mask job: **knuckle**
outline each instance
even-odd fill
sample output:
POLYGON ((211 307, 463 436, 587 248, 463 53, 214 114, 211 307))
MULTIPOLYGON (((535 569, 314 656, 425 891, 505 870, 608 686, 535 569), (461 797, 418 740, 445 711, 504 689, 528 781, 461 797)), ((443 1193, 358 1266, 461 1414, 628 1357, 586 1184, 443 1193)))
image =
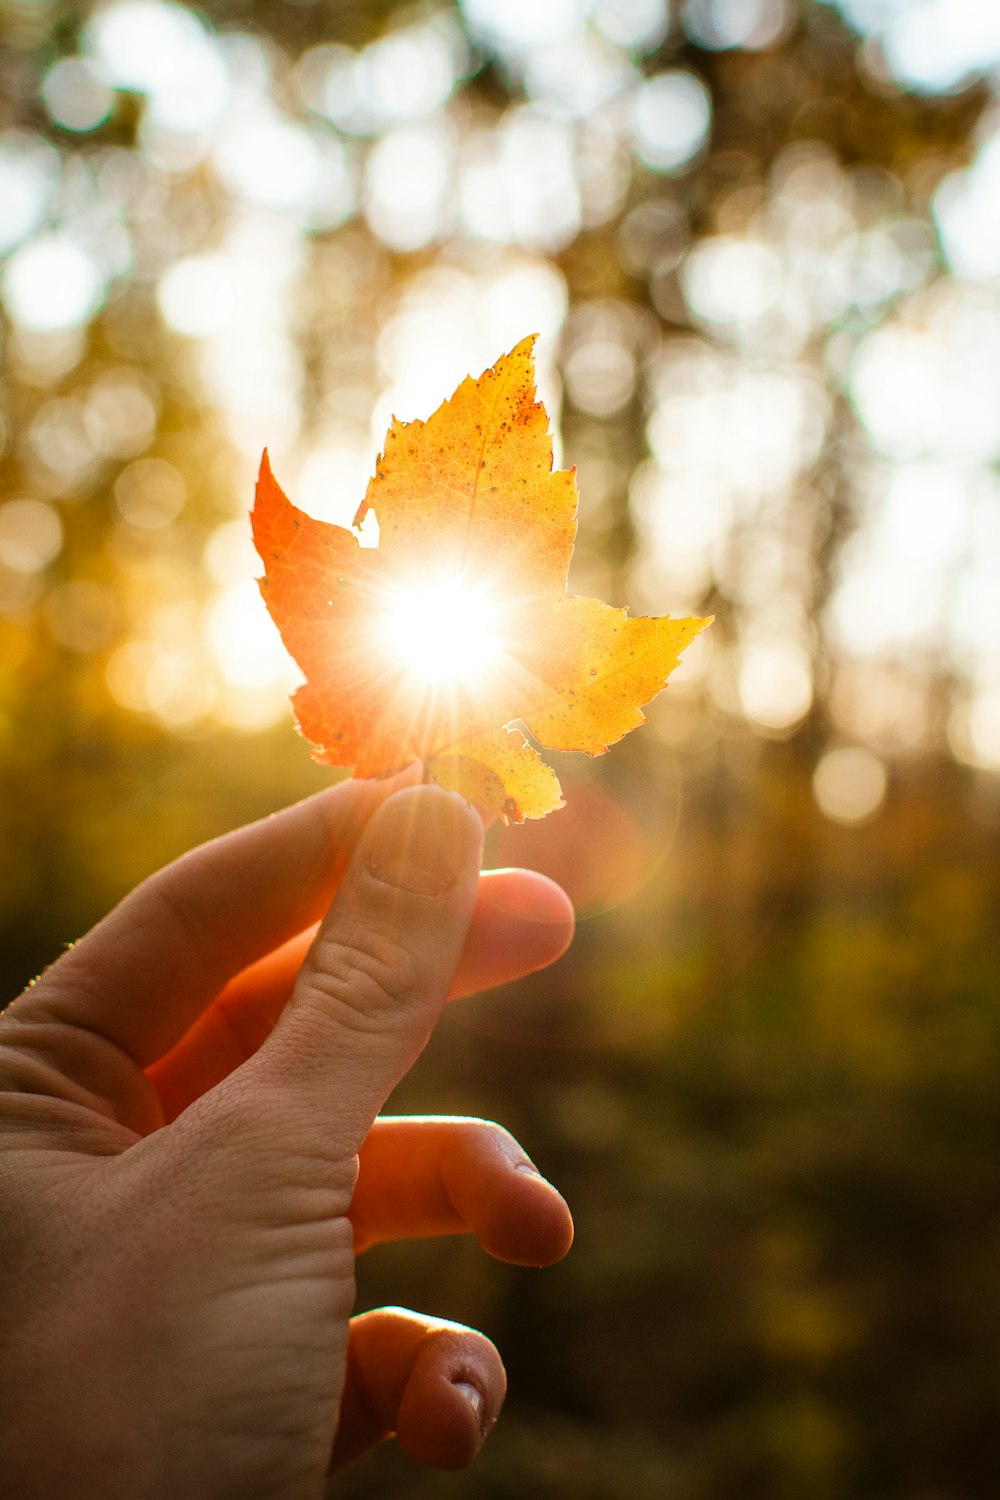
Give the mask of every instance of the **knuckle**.
POLYGON ((516 1139, 505 1127, 494 1121, 479 1117, 469 1117, 465 1122, 464 1143, 470 1155, 482 1157, 493 1157, 503 1160, 518 1160, 525 1154, 516 1139))
POLYGON ((354 1030, 376 1034, 397 1023, 400 1016, 424 1010, 426 1001, 416 965, 406 952, 394 946, 375 952, 374 945, 365 949, 330 938, 320 938, 314 948, 310 968, 304 980, 304 990, 328 1010, 334 1009, 344 1025, 354 1030))
POLYGON ((191 858, 189 854, 142 883, 134 894, 137 916, 142 916, 149 930, 173 933, 178 944, 202 951, 210 951, 217 940, 215 928, 208 914, 187 896, 186 876, 191 858))

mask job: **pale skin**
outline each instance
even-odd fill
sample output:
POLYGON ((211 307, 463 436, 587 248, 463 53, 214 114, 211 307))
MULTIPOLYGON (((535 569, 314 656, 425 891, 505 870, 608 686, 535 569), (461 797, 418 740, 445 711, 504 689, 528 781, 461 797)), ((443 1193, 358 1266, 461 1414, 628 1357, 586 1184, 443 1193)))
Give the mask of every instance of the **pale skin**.
POLYGON ((538 1266, 559 1260, 573 1237, 567 1206, 503 1129, 478 1119, 375 1117, 424 1046, 447 999, 504 982, 555 960, 572 936, 572 908, 557 886, 525 870, 480 874, 482 820, 459 797, 403 783, 348 782, 188 854, 141 886, 4 1013, 0 1025, 0 1464, 4 1490, 22 1500, 318 1499, 331 1472, 394 1432, 413 1458, 445 1469, 471 1463, 500 1411, 506 1380, 497 1350, 479 1333, 396 1307, 353 1316, 355 1254, 380 1241, 471 1231, 498 1258, 538 1266))

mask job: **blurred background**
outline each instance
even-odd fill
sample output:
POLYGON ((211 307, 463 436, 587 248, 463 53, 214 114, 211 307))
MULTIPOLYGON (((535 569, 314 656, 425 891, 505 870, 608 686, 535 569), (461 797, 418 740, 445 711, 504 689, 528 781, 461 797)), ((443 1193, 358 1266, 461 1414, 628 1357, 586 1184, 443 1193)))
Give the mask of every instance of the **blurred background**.
POLYGON ((186 846, 328 783, 292 729, 286 698, 295 677, 258 598, 247 516, 262 446, 294 500, 321 518, 350 523, 391 415, 417 418, 533 330, 559 461, 579 468, 582 528, 570 587, 646 613, 716 613, 641 730, 601 760, 555 756, 569 806, 543 823, 491 834, 493 862, 532 864, 564 879, 582 913, 575 948, 551 973, 453 1009, 394 1108, 490 1114, 512 1127, 574 1205, 579 1241, 564 1266, 542 1273, 495 1266, 465 1241, 382 1248, 364 1262, 360 1302, 400 1301, 483 1327, 505 1350, 512 1387, 506 1420, 469 1476, 426 1475, 388 1446, 341 1479, 338 1494, 596 1500, 979 1500, 1000 1483, 1000 1089, 1000 868, 1000 8, 981 0, 235 0, 196 7, 163 0, 0 0, 0 916, 5 990, 12 994, 137 880, 186 846))

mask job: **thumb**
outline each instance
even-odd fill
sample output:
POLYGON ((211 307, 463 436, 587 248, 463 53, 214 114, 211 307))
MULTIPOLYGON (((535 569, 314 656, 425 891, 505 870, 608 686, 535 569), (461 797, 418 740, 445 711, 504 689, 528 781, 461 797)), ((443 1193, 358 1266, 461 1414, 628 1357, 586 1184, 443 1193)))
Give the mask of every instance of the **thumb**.
POLYGON ((305 960, 290 1001, 266 1044, 232 1077, 246 1100, 269 1116, 291 1114, 288 1128, 308 1134, 323 1152, 340 1158, 356 1153, 389 1092, 422 1052, 444 1003, 465 938, 476 895, 483 837, 481 820, 464 799, 433 786, 419 786, 393 795, 375 811, 363 832, 336 897, 305 960))

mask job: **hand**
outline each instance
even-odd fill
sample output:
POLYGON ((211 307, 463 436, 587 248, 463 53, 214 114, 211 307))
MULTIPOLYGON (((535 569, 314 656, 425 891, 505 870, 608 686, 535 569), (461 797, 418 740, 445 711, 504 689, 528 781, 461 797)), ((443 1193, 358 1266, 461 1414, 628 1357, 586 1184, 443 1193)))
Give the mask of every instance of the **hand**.
POLYGON ((352 1318, 355 1252, 379 1240, 473 1230, 493 1255, 542 1265, 564 1254, 573 1232, 565 1205, 500 1127, 469 1119, 373 1120, 389 1093, 422 1050, 447 996, 499 983, 552 961, 568 944, 572 918, 566 897, 545 878, 520 870, 479 875, 482 825, 465 802, 438 789, 351 781, 188 854, 137 889, 0 1017, 0 1471, 11 1496, 144 1500, 235 1496, 316 1500, 329 1470, 394 1431, 416 1458, 448 1468, 471 1461, 496 1417, 505 1387, 500 1358, 480 1334, 395 1309, 352 1318))

